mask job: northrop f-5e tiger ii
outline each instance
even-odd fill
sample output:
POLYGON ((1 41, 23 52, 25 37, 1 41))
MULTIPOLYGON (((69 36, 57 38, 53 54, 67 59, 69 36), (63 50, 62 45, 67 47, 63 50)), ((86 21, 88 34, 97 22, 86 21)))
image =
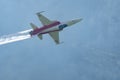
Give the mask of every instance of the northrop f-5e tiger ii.
POLYGON ((37 15, 43 26, 39 28, 40 27, 38 27, 32 23, 30 23, 30 24, 33 29, 33 30, 28 33, 32 36, 38 35, 37 36, 42 40, 43 39, 42 35, 45 34, 49 34, 52 38, 56 44, 60 44, 59 36, 59 32, 63 30, 65 28, 77 23, 81 21, 82 19, 83 18, 79 19, 72 20, 62 23, 59 21, 53 21, 49 19, 41 14, 43 12, 39 12, 38 14, 37 12, 37 15))

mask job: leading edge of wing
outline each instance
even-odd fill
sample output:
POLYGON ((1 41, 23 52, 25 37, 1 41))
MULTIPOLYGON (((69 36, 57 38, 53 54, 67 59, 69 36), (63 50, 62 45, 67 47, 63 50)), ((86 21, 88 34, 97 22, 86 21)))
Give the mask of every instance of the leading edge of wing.
POLYGON ((36 13, 39 19, 43 25, 47 25, 52 23, 54 21, 52 21, 43 15, 41 13, 45 12, 43 11, 41 12, 36 13))

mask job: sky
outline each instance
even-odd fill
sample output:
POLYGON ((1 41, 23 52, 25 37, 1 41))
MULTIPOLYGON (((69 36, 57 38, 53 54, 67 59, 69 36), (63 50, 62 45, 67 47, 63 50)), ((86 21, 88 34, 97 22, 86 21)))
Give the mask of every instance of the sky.
POLYGON ((37 17, 35 13, 42 11, 46 11, 42 14, 53 20, 58 20, 62 22, 78 18, 83 18, 83 21, 63 30, 60 34, 60 41, 64 43, 57 46, 54 42, 47 34, 43 36, 44 40, 40 40, 36 37, 25 40, 12 43, 3 45, 0 45, 0 80, 120 80, 120 14, 120 0, 59 0, 45 0, 47 1, 39 0, 0 0, 0 36, 11 34, 29 29, 31 29, 29 23, 33 22, 35 25, 42 26, 37 17))

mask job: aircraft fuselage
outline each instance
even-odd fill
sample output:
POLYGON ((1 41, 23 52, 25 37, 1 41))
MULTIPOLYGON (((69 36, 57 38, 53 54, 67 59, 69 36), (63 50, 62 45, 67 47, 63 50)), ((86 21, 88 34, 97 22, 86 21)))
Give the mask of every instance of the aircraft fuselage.
POLYGON ((40 34, 44 34, 57 31, 63 30, 63 28, 67 27, 67 24, 62 24, 58 21, 56 21, 48 25, 46 25, 40 28, 37 28, 30 32, 30 34, 31 36, 40 34))

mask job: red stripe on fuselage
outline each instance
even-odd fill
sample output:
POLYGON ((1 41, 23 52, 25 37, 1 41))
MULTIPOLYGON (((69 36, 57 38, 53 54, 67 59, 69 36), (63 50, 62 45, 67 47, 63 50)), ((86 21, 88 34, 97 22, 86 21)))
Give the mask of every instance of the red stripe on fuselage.
POLYGON ((57 21, 55 22, 51 23, 53 24, 46 25, 40 28, 38 28, 34 30, 33 30, 31 35, 35 35, 46 29, 51 28, 60 24, 61 23, 57 21))

